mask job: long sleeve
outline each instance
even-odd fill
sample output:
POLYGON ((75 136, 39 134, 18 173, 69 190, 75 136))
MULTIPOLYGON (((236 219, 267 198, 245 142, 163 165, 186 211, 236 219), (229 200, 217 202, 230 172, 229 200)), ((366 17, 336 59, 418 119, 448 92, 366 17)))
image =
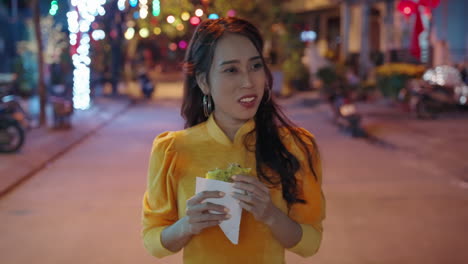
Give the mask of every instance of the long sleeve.
MULTIPOLYGON (((301 168, 297 176, 297 180, 300 194, 306 202, 305 204, 294 204, 291 208, 289 215, 290 217, 301 225, 303 233, 300 241, 293 247, 288 249, 288 250, 305 257, 314 255, 318 250, 321 244, 323 228, 322 223, 325 217, 325 200, 321 186, 322 184, 322 172, 321 161, 316 146, 306 141, 307 148, 312 156, 313 167, 317 177, 317 180, 314 176, 308 165, 307 158, 299 148, 297 145, 292 148, 299 159, 301 163, 301 168)), ((303 129, 300 129, 303 134, 314 137, 309 132, 303 129)))
POLYGON ((142 234, 145 247, 151 255, 159 258, 176 253, 165 248, 161 242, 161 234, 164 228, 173 224, 178 220, 177 201, 177 184, 174 174, 176 162, 176 153, 173 149, 174 145, 174 132, 165 132, 157 137, 154 141, 149 162, 147 188, 143 200, 143 210, 142 221, 143 227, 142 234))

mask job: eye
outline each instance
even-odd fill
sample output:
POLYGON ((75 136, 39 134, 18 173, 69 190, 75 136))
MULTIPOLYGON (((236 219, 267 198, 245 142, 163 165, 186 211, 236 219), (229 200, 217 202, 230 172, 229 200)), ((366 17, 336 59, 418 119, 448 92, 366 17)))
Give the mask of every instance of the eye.
POLYGON ((258 62, 258 63, 253 64, 252 67, 253 70, 258 70, 263 68, 263 63, 258 62))
POLYGON ((238 70, 234 67, 230 67, 224 70, 223 71, 223 72, 228 73, 236 73, 237 71, 238 70))

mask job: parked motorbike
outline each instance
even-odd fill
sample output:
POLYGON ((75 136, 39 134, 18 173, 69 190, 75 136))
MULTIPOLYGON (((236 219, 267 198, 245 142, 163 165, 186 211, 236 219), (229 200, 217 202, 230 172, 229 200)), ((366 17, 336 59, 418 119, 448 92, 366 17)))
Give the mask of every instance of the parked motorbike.
POLYGON ((335 114, 335 121, 341 129, 348 133, 353 137, 366 137, 367 135, 366 131, 362 128, 361 123, 361 116, 357 110, 356 105, 352 102, 350 98, 340 95, 335 95, 331 101, 334 114, 335 114))
POLYGON ((8 153, 15 152, 21 148, 25 140, 25 130, 29 125, 29 121, 26 113, 19 102, 19 98, 11 94, 11 86, 15 79, 15 75, 11 74, 2 74, 0 77, 0 153, 8 153))
POLYGON ((414 79, 410 80, 404 89, 402 89, 399 96, 401 100, 407 99, 411 110, 416 113, 416 116, 421 119, 435 119, 440 113, 455 110, 459 107, 468 105, 468 86, 463 82, 457 69, 450 66, 438 66, 425 72, 422 79, 414 79))

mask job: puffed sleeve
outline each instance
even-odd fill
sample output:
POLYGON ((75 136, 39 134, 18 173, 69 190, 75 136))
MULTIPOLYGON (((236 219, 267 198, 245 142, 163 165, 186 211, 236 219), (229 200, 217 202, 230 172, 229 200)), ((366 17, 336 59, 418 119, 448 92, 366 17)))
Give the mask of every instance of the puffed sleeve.
POLYGON ((301 256, 306 257, 314 255, 318 250, 321 244, 323 231, 322 222, 325 218, 325 200, 322 188, 322 169, 320 157, 316 145, 306 139, 309 137, 315 140, 312 134, 301 127, 298 131, 302 138, 305 139, 306 146, 312 156, 312 162, 317 180, 309 167, 309 163, 306 155, 301 147, 299 146, 297 141, 292 140, 292 150, 301 163, 301 168, 296 176, 300 195, 306 202, 305 204, 299 203, 292 205, 289 214, 291 218, 301 225, 302 229, 302 238, 296 245, 287 249, 301 256))
POLYGON ((148 252, 155 257, 161 258, 175 253, 165 248, 162 244, 160 239, 163 229, 173 224, 178 220, 177 202, 177 188, 176 181, 174 174, 176 163, 176 151, 174 151, 174 132, 166 132, 157 136, 154 140, 149 162, 147 185, 146 191, 143 198, 142 221, 143 228, 142 233, 144 245, 148 252))

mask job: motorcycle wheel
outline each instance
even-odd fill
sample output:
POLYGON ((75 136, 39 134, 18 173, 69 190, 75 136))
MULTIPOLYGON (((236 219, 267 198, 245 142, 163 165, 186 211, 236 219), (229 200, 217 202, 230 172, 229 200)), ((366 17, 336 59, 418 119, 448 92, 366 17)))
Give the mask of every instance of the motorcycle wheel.
POLYGON ((10 119, 1 120, 0 127, 0 153, 10 153, 15 152, 20 149, 24 142, 25 137, 23 128, 21 126, 18 121, 10 119))

